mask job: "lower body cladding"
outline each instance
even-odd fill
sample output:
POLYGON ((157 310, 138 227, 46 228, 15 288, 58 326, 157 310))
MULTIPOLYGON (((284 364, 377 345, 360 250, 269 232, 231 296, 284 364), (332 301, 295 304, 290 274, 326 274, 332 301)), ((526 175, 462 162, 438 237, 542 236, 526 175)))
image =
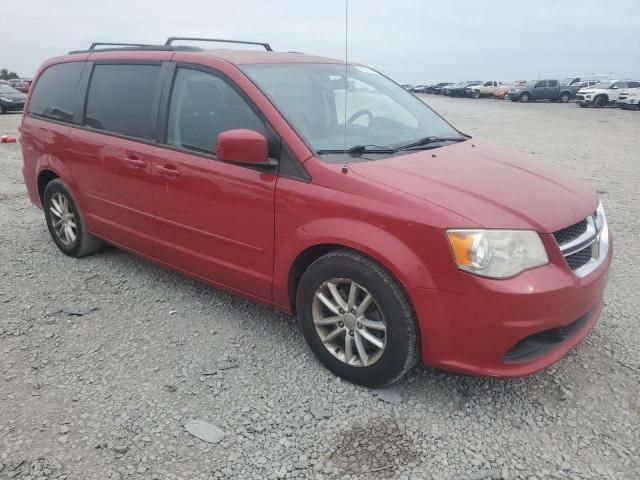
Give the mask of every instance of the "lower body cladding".
POLYGON ((493 280, 462 273, 465 293, 459 293, 413 288, 408 289, 418 316, 423 360, 426 365, 466 374, 500 377, 517 377, 531 375, 558 361, 590 332, 599 318, 612 255, 610 251, 602 263, 587 276, 580 278, 569 269, 561 257, 550 264, 527 271, 516 277, 505 280, 493 280))

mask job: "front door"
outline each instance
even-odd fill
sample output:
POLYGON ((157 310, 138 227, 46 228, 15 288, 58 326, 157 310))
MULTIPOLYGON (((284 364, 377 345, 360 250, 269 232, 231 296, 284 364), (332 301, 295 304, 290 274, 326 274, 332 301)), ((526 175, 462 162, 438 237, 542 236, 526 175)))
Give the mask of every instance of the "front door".
POLYGON ((536 83, 532 92, 533 99, 536 100, 546 98, 547 94, 547 81, 540 81, 536 83))
POLYGON ((72 128, 69 137, 69 145, 67 156, 73 175, 79 181, 87 206, 87 220, 91 231, 117 244, 151 256, 155 256, 157 228, 154 218, 152 188, 152 141, 155 137, 155 103, 158 97, 160 64, 96 64, 89 84, 84 125, 81 129, 72 128))
POLYGON ((270 299, 273 267, 274 215, 274 195, 277 176, 265 171, 220 161, 215 157, 217 135, 226 130, 244 128, 255 130, 266 135, 265 123, 244 98, 225 78, 212 72, 184 67, 176 69, 169 105, 165 146, 155 147, 153 168, 155 209, 158 224, 160 256, 167 263, 217 283, 262 299, 270 299))

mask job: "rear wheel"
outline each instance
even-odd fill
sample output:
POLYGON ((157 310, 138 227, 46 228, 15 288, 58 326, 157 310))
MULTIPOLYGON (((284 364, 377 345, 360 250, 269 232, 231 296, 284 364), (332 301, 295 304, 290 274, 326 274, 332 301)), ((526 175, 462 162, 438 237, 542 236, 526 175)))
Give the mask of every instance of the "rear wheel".
POLYGON ((76 203, 70 191, 63 181, 59 179, 55 179, 47 184, 44 192, 43 207, 49 232, 59 249, 66 254, 73 257, 82 257, 98 251, 102 246, 102 242, 88 233, 83 219, 79 211, 76 203))
POLYGON ((381 266, 366 256, 347 250, 337 250, 318 259, 304 272, 298 288, 296 301, 298 316, 303 334, 311 349, 323 365, 335 374, 352 382, 368 386, 385 386, 397 381, 413 367, 418 359, 418 343, 416 323, 411 305, 401 285, 381 266))
POLYGON ((528 103, 530 99, 530 97, 528 93, 523 93, 520 97, 520 102, 524 103, 528 103))

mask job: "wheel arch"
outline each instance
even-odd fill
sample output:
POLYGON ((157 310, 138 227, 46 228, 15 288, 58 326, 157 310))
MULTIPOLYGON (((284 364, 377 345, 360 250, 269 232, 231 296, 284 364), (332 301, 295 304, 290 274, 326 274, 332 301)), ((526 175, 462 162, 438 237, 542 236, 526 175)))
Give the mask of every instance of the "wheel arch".
POLYGON ((48 184, 53 180, 60 177, 54 171, 47 169, 43 169, 38 173, 37 178, 37 187, 38 197, 41 204, 43 204, 44 196, 44 192, 48 184))
MULTIPOLYGON (((274 300, 279 304, 288 308, 291 313, 295 314, 295 298, 300 279, 305 270, 316 260, 327 253, 340 249, 345 249, 353 251, 368 257, 386 269, 389 273, 403 288, 409 299, 408 287, 419 287, 428 288, 433 287, 433 278, 423 261, 419 257, 410 247, 392 234, 365 223, 358 222, 351 230, 360 232, 358 239, 334 238, 323 238, 319 236, 315 242, 304 245, 284 266, 286 270, 286 275, 275 275, 274 283, 274 300)), ((350 231, 344 228, 337 228, 337 231, 350 231)))
POLYGON ((67 186, 71 191, 75 198, 79 208, 83 209, 83 198, 79 195, 77 185, 71 173, 62 159, 52 155, 43 155, 37 161, 35 165, 35 176, 38 199, 41 207, 46 185, 55 178, 60 178, 67 186))
POLYGON ((301 252, 296 258, 289 271, 288 286, 288 291, 290 311, 293 316, 297 315, 296 306, 296 299, 297 291, 301 277, 308 267, 319 258, 331 252, 338 250, 347 250, 364 256, 379 264, 395 280, 406 297, 414 317, 416 329, 418 334, 418 340, 419 350, 422 351, 422 342, 420 318, 418 314, 412 297, 406 285, 385 262, 359 249, 337 243, 323 243, 310 246, 301 252))

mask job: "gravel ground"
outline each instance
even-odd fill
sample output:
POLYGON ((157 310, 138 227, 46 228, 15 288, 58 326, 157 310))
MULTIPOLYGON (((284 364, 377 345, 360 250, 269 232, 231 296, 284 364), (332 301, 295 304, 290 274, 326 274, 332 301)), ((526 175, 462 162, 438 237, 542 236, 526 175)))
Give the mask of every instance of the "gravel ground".
MULTIPOLYGON (((373 391, 341 381, 322 368, 309 352, 294 320, 187 279, 110 247, 81 261, 63 256, 50 241, 42 213, 28 202, 20 173, 21 157, 18 145, 0 144, 0 392, 0 478, 140 479, 209 478, 264 479, 268 478, 533 479, 638 479, 640 475, 640 358, 638 316, 640 309, 640 228, 638 224, 640 113, 613 109, 583 110, 574 105, 530 104, 424 96, 425 100, 462 130, 566 168, 593 183, 600 192, 616 238, 616 253, 601 321, 591 335, 562 362, 531 378, 505 381, 466 377, 419 367, 390 389, 373 391), (183 426, 191 419, 205 420, 225 430, 224 440, 214 445, 191 436, 183 426)), ((20 115, 0 115, 0 133, 16 134, 20 115)))

